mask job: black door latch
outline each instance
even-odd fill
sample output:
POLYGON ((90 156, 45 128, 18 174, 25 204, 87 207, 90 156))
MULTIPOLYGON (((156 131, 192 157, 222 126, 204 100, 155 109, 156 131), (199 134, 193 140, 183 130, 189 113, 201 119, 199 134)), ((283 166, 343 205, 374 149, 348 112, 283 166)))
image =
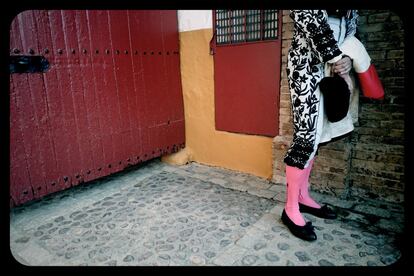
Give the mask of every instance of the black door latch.
POLYGON ((9 68, 10 74, 15 73, 42 73, 47 71, 50 67, 49 61, 43 56, 19 56, 15 55, 17 56, 10 56, 9 63, 9 68))

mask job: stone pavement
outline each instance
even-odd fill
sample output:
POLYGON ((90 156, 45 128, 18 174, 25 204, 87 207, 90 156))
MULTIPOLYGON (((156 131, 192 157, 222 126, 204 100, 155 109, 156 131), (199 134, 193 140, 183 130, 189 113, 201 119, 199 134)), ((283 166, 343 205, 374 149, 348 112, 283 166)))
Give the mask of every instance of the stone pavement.
POLYGON ((43 199, 10 210, 10 248, 15 259, 22 264, 38 266, 198 266, 380 266, 392 264, 401 257, 400 236, 403 230, 404 211, 401 205, 358 199, 347 201, 311 192, 317 200, 331 204, 339 213, 338 220, 324 220, 305 214, 306 219, 313 221, 318 239, 314 242, 307 242, 295 238, 282 223, 280 218, 285 198, 285 187, 254 176, 229 170, 192 163, 182 166, 171 166, 157 159, 119 173, 48 196, 43 199))

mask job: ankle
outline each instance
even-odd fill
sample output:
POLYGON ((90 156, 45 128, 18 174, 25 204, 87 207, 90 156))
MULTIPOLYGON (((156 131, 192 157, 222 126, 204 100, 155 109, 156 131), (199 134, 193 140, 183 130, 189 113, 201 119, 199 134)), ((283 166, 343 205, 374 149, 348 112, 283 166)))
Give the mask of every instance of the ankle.
POLYGON ((315 201, 311 198, 304 198, 300 196, 299 195, 299 199, 298 202, 309 207, 316 208, 318 209, 322 207, 315 201))
POLYGON ((299 207, 289 207, 285 206, 285 210, 286 214, 293 223, 299 226, 303 226, 307 223, 306 222, 303 217, 299 210, 299 207))

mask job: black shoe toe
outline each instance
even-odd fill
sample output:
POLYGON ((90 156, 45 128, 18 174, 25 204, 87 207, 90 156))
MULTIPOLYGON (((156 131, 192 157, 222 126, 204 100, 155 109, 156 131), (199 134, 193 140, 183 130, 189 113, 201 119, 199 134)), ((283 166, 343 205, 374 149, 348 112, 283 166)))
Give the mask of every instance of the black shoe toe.
POLYGON ((283 210, 281 220, 282 218, 282 221, 288 228, 293 235, 303 240, 310 241, 314 241, 318 238, 317 237, 313 229, 314 229, 311 222, 307 222, 304 226, 299 226, 294 223, 287 215, 285 211, 286 210, 283 210))

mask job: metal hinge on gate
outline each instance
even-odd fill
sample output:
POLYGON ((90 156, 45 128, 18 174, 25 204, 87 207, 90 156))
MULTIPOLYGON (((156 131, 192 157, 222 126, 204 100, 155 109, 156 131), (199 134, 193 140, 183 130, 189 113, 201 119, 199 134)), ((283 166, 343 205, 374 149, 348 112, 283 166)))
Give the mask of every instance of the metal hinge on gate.
POLYGON ((10 73, 38 73, 38 72, 42 73, 47 71, 50 67, 50 65, 47 59, 43 56, 10 56, 9 63, 9 69, 10 73))

